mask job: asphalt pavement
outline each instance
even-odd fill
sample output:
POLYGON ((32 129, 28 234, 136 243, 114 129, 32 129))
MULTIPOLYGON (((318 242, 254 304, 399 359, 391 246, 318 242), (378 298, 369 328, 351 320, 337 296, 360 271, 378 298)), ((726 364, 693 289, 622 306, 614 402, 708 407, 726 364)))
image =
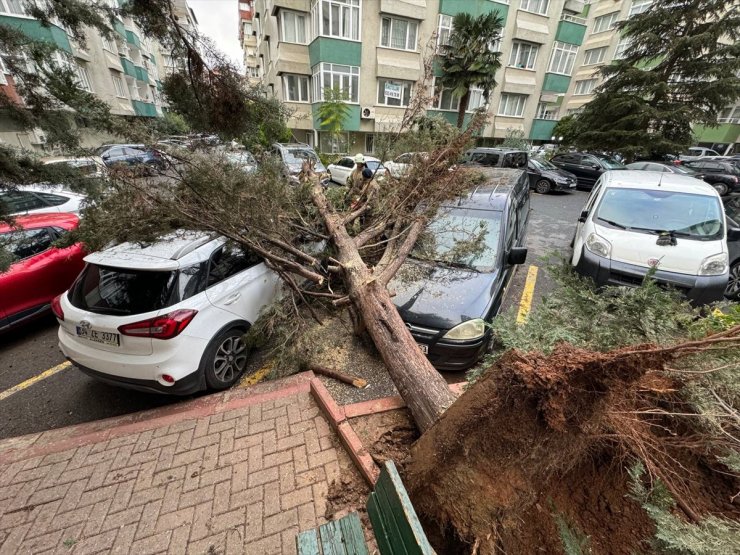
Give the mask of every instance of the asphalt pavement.
MULTIPOLYGON (((131 391, 99 383, 84 375, 72 366, 58 367, 66 361, 57 347, 57 325, 53 317, 49 316, 5 335, 0 335, 0 438, 11 437, 124 414, 180 402, 182 398, 131 391), (22 388, 9 395, 3 393, 20 384, 22 388)), ((587 193, 577 191, 571 193, 533 194, 527 242, 529 250, 527 263, 519 268, 510 284, 504 304, 504 310, 517 310, 524 290, 529 267, 534 264, 539 268, 533 294, 533 303, 552 290, 552 284, 544 270, 542 258, 553 252, 567 253, 577 216, 587 197, 587 193)))

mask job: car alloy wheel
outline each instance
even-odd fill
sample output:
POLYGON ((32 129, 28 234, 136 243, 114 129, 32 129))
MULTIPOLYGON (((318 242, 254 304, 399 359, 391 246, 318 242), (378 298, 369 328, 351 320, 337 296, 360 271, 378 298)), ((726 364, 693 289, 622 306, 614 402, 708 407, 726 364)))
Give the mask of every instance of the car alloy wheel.
POLYGON ((725 184, 720 182, 716 182, 712 184, 712 185, 718 193, 722 196, 726 195, 728 192, 728 186, 725 184))
POLYGON ((231 384, 239 377, 246 367, 247 357, 247 347, 242 337, 233 335, 226 338, 221 342, 216 351, 213 362, 213 371, 216 378, 225 384, 231 384))
POLYGON ((540 179, 535 185, 535 191, 540 194, 544 194, 548 193, 551 189, 551 185, 549 181, 545 179, 540 179))
POLYGON ((728 284, 724 294, 726 298, 733 300, 740 300, 740 260, 730 267, 728 284))

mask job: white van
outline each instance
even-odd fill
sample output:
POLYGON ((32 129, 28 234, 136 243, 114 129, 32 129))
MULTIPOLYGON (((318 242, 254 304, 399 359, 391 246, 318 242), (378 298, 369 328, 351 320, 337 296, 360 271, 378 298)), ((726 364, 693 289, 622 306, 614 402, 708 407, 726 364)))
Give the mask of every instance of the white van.
POLYGON ((668 173, 624 170, 617 172, 606 172, 597 181, 580 215, 573 243, 572 264, 579 274, 590 277, 599 285, 639 285, 650 268, 656 268, 655 279, 661 284, 673 286, 698 305, 721 300, 728 281, 729 263, 727 241, 740 239, 740 229, 728 228, 720 196, 712 186, 694 178, 668 173))

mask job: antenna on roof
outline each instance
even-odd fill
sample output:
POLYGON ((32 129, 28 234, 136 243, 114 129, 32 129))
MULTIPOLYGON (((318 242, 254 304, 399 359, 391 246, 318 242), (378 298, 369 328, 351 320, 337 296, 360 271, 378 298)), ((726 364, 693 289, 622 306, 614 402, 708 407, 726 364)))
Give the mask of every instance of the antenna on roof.
POLYGON ((662 171, 660 173, 658 186, 659 188, 662 184, 662 178, 664 173, 667 173, 662 171))

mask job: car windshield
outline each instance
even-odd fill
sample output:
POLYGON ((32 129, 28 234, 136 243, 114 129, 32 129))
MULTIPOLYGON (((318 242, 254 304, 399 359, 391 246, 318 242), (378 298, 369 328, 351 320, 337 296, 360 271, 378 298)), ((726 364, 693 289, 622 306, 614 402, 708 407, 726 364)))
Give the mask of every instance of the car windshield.
POLYGON ((366 161, 366 166, 374 172, 376 172, 381 165, 382 164, 378 161, 368 160, 370 161, 366 161))
POLYGON ((249 152, 238 152, 234 153, 227 153, 226 156, 229 162, 236 164, 243 165, 256 165, 256 160, 253 155, 249 152))
POLYGON ((546 160, 542 159, 535 159, 533 158, 529 160, 535 168, 541 171, 549 170, 558 169, 555 165, 546 160))
POLYGON ((154 311, 170 306, 204 290, 207 276, 207 263, 202 263, 177 271, 157 271, 124 269, 88 264, 70 290, 69 300, 72 305, 82 310, 109 315, 132 315, 154 311))
POLYGON ((608 169, 626 169, 625 165, 610 157, 599 156, 598 158, 604 166, 608 169))
POLYGON ((285 154, 285 159, 286 163, 291 164, 301 164, 305 160, 309 160, 307 161, 317 163, 319 162, 318 158, 315 153, 311 150, 307 149, 299 149, 286 149, 285 154))
POLYGON ((685 166, 673 166, 673 171, 678 174, 690 176, 696 175, 698 172, 695 170, 685 166))
POLYGON ((417 242, 411 254, 412 258, 434 262, 441 265, 471 269, 481 272, 490 272, 495 268, 499 250, 502 216, 501 212, 491 211, 456 209, 444 209, 428 226, 417 242))
POLYGON ((719 199, 713 196, 669 191, 620 188, 607 188, 597 210, 596 220, 614 227, 634 231, 654 234, 671 231, 675 236, 698 240, 712 240, 721 239, 723 232, 723 217, 719 199))

